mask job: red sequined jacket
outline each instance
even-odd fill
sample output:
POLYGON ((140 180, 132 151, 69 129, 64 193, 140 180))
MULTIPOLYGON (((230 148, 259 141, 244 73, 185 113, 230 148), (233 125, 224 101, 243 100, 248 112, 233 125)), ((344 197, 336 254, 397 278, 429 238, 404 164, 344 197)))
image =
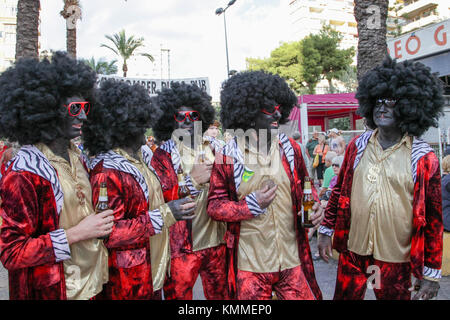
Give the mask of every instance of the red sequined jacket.
POLYGON ((113 230, 109 236, 104 242, 109 251, 109 282, 104 285, 104 289, 98 298, 119 300, 126 299, 151 299, 153 294, 149 239, 155 232, 148 213, 148 202, 139 184, 131 174, 117 170, 103 167, 103 162, 99 162, 90 172, 90 177, 93 193, 94 207, 98 202, 100 183, 106 180, 107 184, 108 199, 109 207, 114 210, 114 225, 113 230))
MULTIPOLYGON (((430 147, 422 141, 414 139, 412 146, 412 159, 411 163, 414 181, 413 210, 413 230, 411 242, 411 260, 412 274, 420 280, 424 275, 434 278, 440 278, 441 270, 443 242, 442 204, 441 199, 441 182, 439 164, 438 160, 430 147)), ((350 203, 354 170, 362 156, 373 131, 368 131, 350 141, 346 151, 344 160, 339 174, 337 183, 331 194, 325 214, 325 218, 318 232, 330 235, 334 230, 333 248, 340 252, 347 250, 347 244, 350 227, 351 216, 350 203)))
POLYGON ((0 230, 0 260, 9 273, 9 299, 14 300, 29 300, 66 299, 66 291, 63 262, 58 261, 54 251, 51 234, 59 228, 59 218, 51 183, 36 174, 29 172, 13 172, 9 170, 3 179, 0 192, 2 203, 1 215, 3 220, 0 230))
MULTIPOLYGON (((151 160, 151 165, 156 172, 160 181, 165 201, 168 202, 178 199, 178 180, 173 165, 171 155, 160 147, 161 148, 156 149, 151 160)), ((177 221, 177 222, 169 228, 170 238, 171 257, 174 258, 179 257, 187 253, 192 252, 192 243, 189 239, 189 233, 186 220, 177 221)))
MULTIPOLYGON (((228 156, 221 153, 216 153, 216 159, 211 174, 207 213, 215 220, 227 222, 227 231, 225 237, 227 248, 228 282, 230 295, 235 298, 236 294, 236 283, 237 267, 238 247, 240 232, 240 221, 247 220, 253 218, 253 214, 250 210, 247 202, 245 198, 238 202, 237 195, 235 177, 235 163, 231 156, 228 156)), ((291 188, 291 193, 293 205, 292 212, 295 223, 298 247, 298 252, 302 268, 311 289, 316 299, 322 299, 322 294, 315 278, 314 268, 308 239, 307 230, 302 227, 298 214, 301 210, 301 201, 303 193, 304 179, 308 174, 301 153, 300 147, 295 141, 284 136, 284 141, 280 141, 280 150, 284 150, 282 158, 282 164, 290 180, 291 188), (284 151, 289 150, 289 155, 284 151)), ((313 194, 316 200, 318 200, 316 191, 313 186, 313 194)))

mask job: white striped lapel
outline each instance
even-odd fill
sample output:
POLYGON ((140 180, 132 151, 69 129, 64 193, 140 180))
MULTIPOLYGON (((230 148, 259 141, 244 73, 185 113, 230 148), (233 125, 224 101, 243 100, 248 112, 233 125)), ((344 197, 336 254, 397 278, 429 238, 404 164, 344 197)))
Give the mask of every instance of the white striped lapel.
POLYGON ((147 184, 144 177, 140 171, 131 163, 124 157, 111 150, 107 152, 99 154, 92 162, 98 163, 103 160, 103 168, 113 169, 130 174, 133 176, 140 186, 144 194, 147 201, 149 197, 149 192, 147 184))
POLYGON ((55 169, 51 165, 49 161, 39 149, 32 145, 26 145, 21 148, 16 156, 13 160, 11 170, 18 172, 19 171, 27 171, 36 174, 51 183, 52 188, 55 199, 58 214, 60 214, 63 204, 63 199, 64 195, 55 169))
POLYGON ((236 192, 238 192, 240 185, 241 184, 245 166, 244 165, 243 157, 242 153, 239 148, 237 142, 237 137, 235 137, 227 143, 222 150, 224 155, 229 157, 233 159, 234 177, 236 192))
POLYGON ((353 170, 355 170, 358 165, 367 146, 371 136, 373 132, 372 130, 368 130, 362 134, 356 139, 355 144, 357 148, 357 154, 355 158, 353 166, 353 170))
POLYGON ((429 145, 429 144, 419 139, 415 138, 414 138, 412 146, 411 161, 412 176, 413 178, 414 183, 416 183, 417 175, 417 166, 420 159, 424 156, 430 152, 434 152, 434 151, 429 145))
POLYGON ((295 153, 291 143, 289 139, 284 133, 280 133, 279 135, 279 139, 282 145, 283 150, 289 164, 292 175, 292 177, 295 177, 294 172, 294 167, 295 169, 294 163, 295 157, 295 153))

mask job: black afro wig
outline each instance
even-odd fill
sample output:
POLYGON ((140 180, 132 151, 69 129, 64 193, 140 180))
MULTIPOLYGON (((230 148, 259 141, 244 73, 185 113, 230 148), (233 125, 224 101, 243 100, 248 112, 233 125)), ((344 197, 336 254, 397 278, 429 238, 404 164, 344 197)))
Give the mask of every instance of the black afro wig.
POLYGON ((166 88, 159 92, 157 98, 157 102, 163 113, 163 114, 153 128, 156 139, 164 141, 170 139, 173 132, 177 128, 177 124, 174 118, 174 114, 183 106, 191 108, 199 112, 201 117, 203 134, 214 121, 215 111, 211 103, 211 96, 197 86, 183 83, 172 83, 170 88, 166 88))
POLYGON ((128 145, 130 137, 135 137, 146 132, 146 130, 152 126, 161 113, 157 106, 152 102, 148 93, 145 88, 138 84, 131 85, 125 82, 110 79, 101 83, 100 87, 97 91, 93 106, 83 127, 83 132, 82 137, 84 145, 91 157, 118 147, 124 147, 128 145))
POLYGON ((264 71, 244 71, 233 76, 227 80, 222 84, 221 99, 221 109, 220 116, 224 129, 241 129, 245 131, 251 128, 251 123, 255 120, 262 109, 269 108, 280 105, 281 118, 279 123, 284 125, 287 121, 292 109, 297 103, 297 98, 295 94, 289 87, 285 80, 278 76, 264 71))
POLYGON ((419 137, 432 126, 437 128, 438 124, 438 119, 442 114, 444 102, 442 85, 439 79, 430 72, 430 69, 421 63, 409 61, 407 60, 399 63, 387 56, 381 64, 365 74, 359 84, 356 95, 359 102, 358 114, 365 118, 368 127, 372 129, 376 128, 373 118, 373 110, 377 99, 382 98, 394 98, 397 102, 395 106, 394 113, 403 134, 419 137))
POLYGON ((34 59, 22 59, 3 73, 0 77, 0 135, 12 142, 17 142, 22 145, 33 144, 40 142, 49 143, 61 135, 61 123, 67 112, 63 106, 68 98, 78 96, 90 101, 96 78, 95 72, 82 62, 73 59, 63 52, 55 52, 50 62, 47 58, 41 61, 34 59))

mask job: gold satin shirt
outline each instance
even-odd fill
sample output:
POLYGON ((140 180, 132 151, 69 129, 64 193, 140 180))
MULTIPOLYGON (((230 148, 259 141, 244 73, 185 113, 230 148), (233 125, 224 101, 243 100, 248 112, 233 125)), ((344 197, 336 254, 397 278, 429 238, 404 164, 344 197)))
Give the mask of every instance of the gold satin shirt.
MULTIPOLYGON (((199 185, 192 176, 191 177, 194 186, 197 190, 201 191, 195 200, 197 205, 195 212, 195 217, 192 221, 192 231, 193 251, 197 251, 218 246, 219 245, 224 243, 224 237, 226 230, 226 223, 218 221, 212 220, 207 213, 207 202, 209 187, 209 183, 199 185)), ((173 138, 179 151, 180 155, 183 172, 190 175, 191 171, 196 159, 199 154, 200 150, 194 150, 184 144, 177 138, 173 138)), ((208 143, 203 143, 201 148, 205 153, 205 158, 214 163, 215 158, 208 143)))
POLYGON ((239 201, 249 194, 262 188, 262 184, 265 180, 272 179, 278 186, 275 199, 267 208, 266 213, 254 218, 241 222, 238 255, 238 270, 260 273, 278 272, 299 266, 300 262, 292 209, 291 189, 289 177, 283 168, 277 136, 272 141, 269 153, 266 157, 259 153, 252 147, 246 148, 242 139, 238 139, 238 146, 244 156, 245 167, 255 173, 246 181, 242 180, 238 193, 239 201))
MULTIPOLYGON (((64 196, 64 202, 60 214, 59 227, 66 230, 75 226, 95 211, 92 204, 92 191, 87 172, 86 171, 80 160, 80 151, 73 143, 68 151, 70 159, 70 164, 63 158, 56 155, 43 143, 35 145, 45 156, 58 173, 58 176, 64 196)), ((101 292, 103 284, 108 281, 108 252, 102 241, 97 239, 88 239, 70 245, 71 255, 71 259, 63 261, 66 286, 67 300, 87 300, 101 292)))
POLYGON ((169 207, 165 202, 159 180, 143 161, 141 152, 139 155, 139 160, 135 159, 122 149, 118 148, 113 150, 116 153, 123 156, 139 170, 143 175, 149 190, 149 210, 154 210, 159 209, 161 213, 164 222, 161 234, 150 236, 150 247, 151 265, 153 289, 155 291, 160 289, 163 287, 165 276, 170 270, 170 246, 169 227, 173 225, 176 221, 169 207))
POLYGON ((348 249, 357 254, 365 256, 372 255, 375 259, 386 262, 399 263, 410 261, 413 213, 412 206, 414 187, 411 169, 411 158, 412 138, 405 135, 399 143, 383 151, 377 139, 378 130, 375 130, 354 173, 351 201, 351 221, 348 244, 348 249))

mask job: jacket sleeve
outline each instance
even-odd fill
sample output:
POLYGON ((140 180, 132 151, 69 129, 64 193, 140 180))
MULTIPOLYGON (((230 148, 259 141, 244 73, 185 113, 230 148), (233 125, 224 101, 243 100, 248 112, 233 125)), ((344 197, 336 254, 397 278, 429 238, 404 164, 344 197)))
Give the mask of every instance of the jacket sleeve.
MULTIPOLYGON (((107 184, 109 206, 114 212, 114 224, 112 232, 104 242, 107 248, 117 248, 141 242, 156 234, 153 220, 156 218, 151 215, 155 215, 157 210, 151 211, 145 211, 133 218, 127 218, 127 212, 131 210, 129 201, 125 200, 129 198, 125 189, 130 187, 123 180, 122 176, 114 170, 107 170, 107 172, 96 173, 91 178, 91 180, 94 208, 97 204, 99 195, 100 183, 106 180, 107 184)), ((158 217, 158 221, 159 227, 155 227, 160 231, 163 221, 162 217, 158 217)))
POLYGON ((156 149, 153 156, 151 161, 151 165, 156 172, 160 181, 163 194, 165 202, 170 202, 170 201, 178 199, 178 183, 176 174, 174 171, 171 159, 169 154, 164 151, 160 149, 156 149))
POLYGON ((208 197, 207 213, 215 220, 229 222, 239 222, 244 220, 248 220, 256 216, 265 212, 265 210, 261 210, 258 205, 253 193, 247 196, 247 197, 239 201, 235 201, 232 196, 232 192, 236 192, 230 189, 234 186, 233 164, 227 164, 227 159, 223 154, 216 153, 216 160, 213 166, 210 179, 210 187, 208 197))
POLYGON ((426 223, 424 227, 425 244, 424 245, 424 276, 432 278, 440 278, 440 271, 442 262, 443 244, 443 227, 441 183, 440 169, 438 160, 434 153, 429 153, 428 155, 422 158, 419 162, 423 162, 423 166, 425 173, 425 217, 426 223))
POLYGON ((13 270, 53 263, 70 258, 70 251, 65 233, 63 229, 59 229, 42 235, 41 226, 46 224, 45 218, 46 213, 40 211, 45 210, 39 203, 39 201, 49 201, 53 195, 50 184, 46 185, 42 182, 38 176, 27 178, 28 174, 10 172, 3 180, 0 193, 2 198, 1 215, 3 220, 0 231, 0 260, 7 270, 13 270), (64 248, 65 254, 58 257, 59 253, 56 248, 64 248), (36 182, 41 182, 41 185, 37 186, 36 182), (39 194, 39 189, 44 194, 39 194))

